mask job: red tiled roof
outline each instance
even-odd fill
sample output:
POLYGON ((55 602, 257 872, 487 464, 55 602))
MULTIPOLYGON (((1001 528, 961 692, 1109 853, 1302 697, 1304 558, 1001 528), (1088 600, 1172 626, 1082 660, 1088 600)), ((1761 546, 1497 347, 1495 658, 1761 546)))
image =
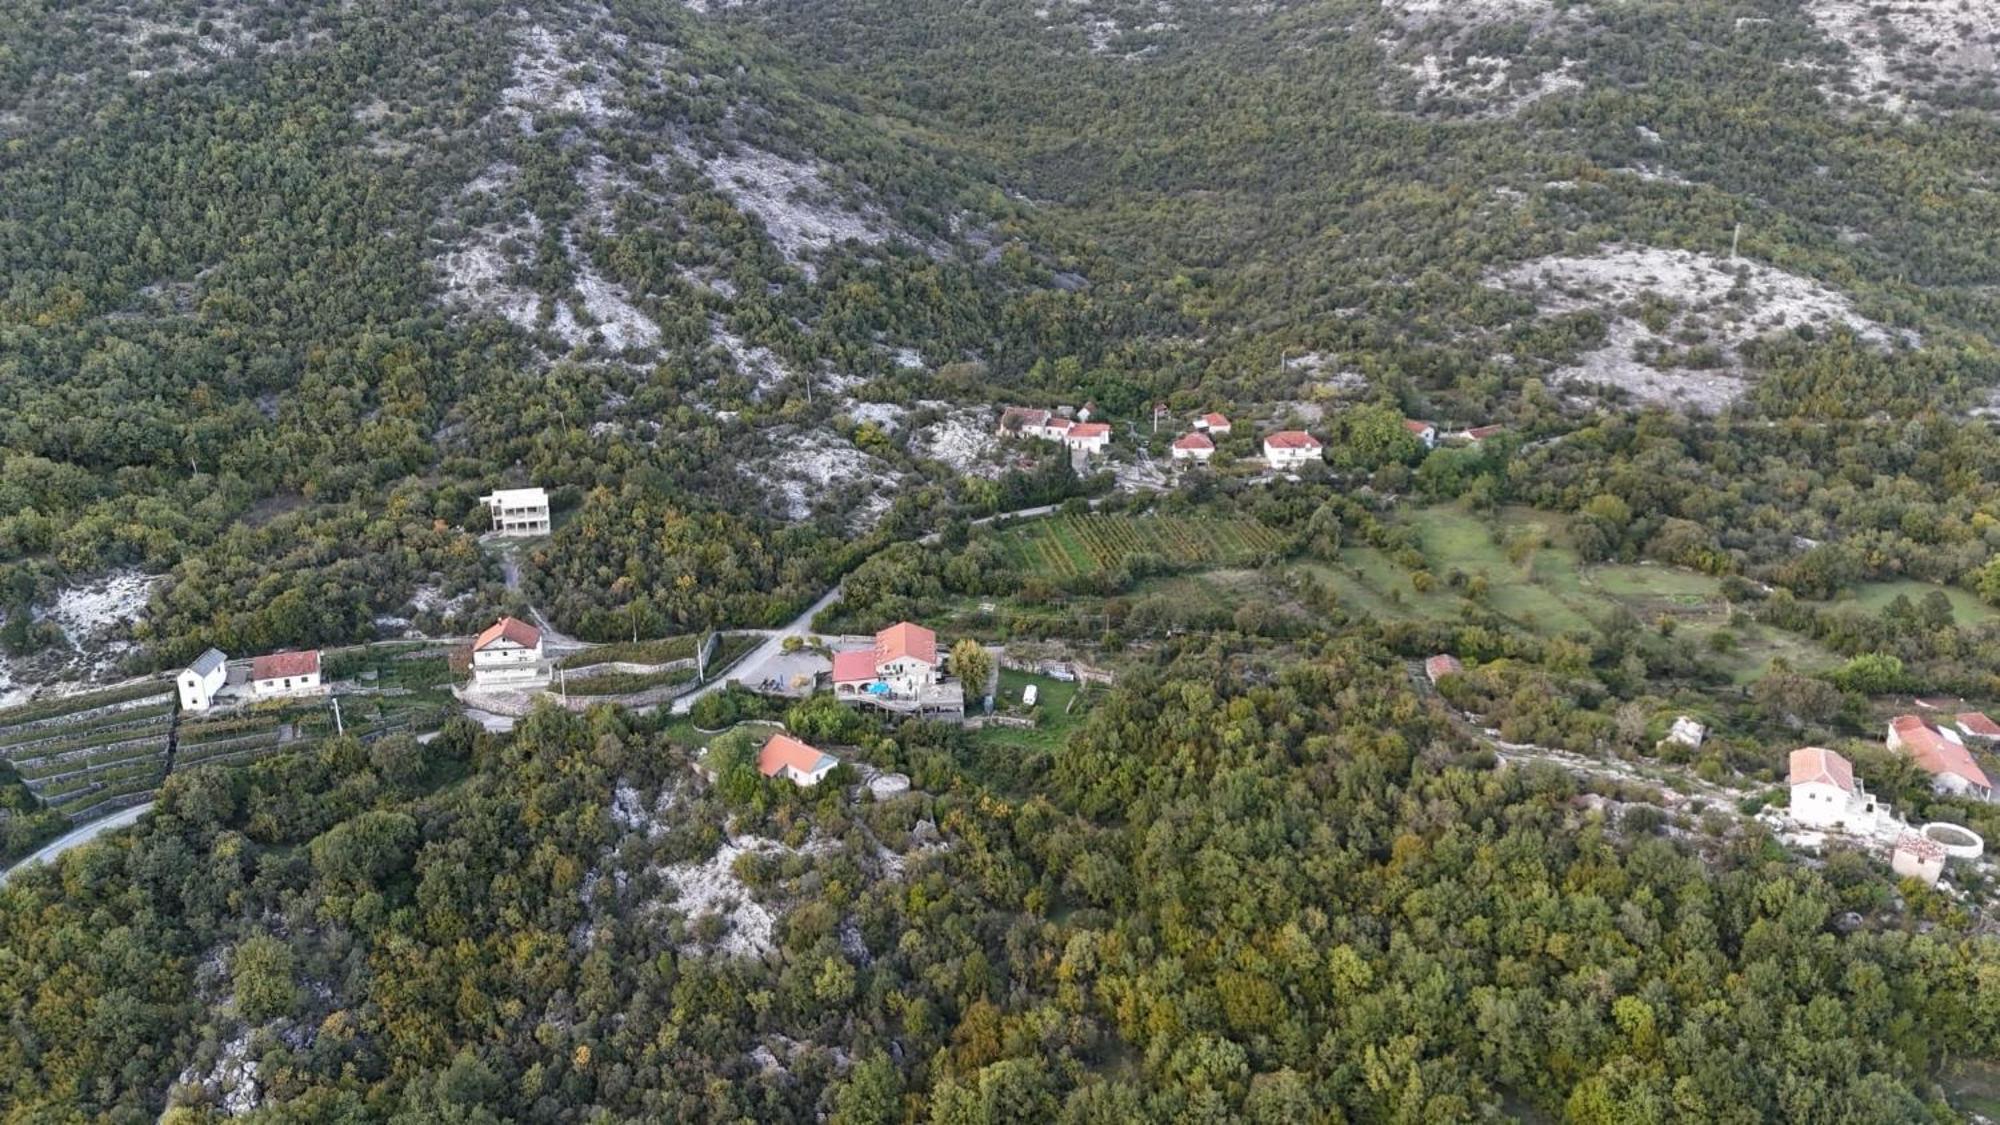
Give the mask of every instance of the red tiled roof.
POLYGON ((876 652, 872 649, 850 651, 836 652, 833 657, 832 668, 832 679, 836 682, 852 682, 876 679, 876 652))
POLYGON ((1474 441, 1480 441, 1503 431, 1505 427, 1499 424, 1491 424, 1467 429, 1465 433, 1468 438, 1474 441))
POLYGON ((525 648, 533 648, 540 644, 540 633, 537 628, 510 616, 504 616, 479 635, 473 645, 474 651, 479 651, 504 640, 525 648))
POLYGON ((318 673, 320 667, 320 654, 318 650, 280 652, 256 657, 252 662, 251 680, 258 681, 299 677, 318 673))
POLYGON ((1942 844, 1918 832, 1906 832, 1898 840, 1895 846, 1896 851, 1910 853, 1920 859, 1928 861, 1939 861, 1945 859, 1949 853, 1942 844))
POLYGON ((1970 734, 1985 738, 2000 739, 2000 724, 1982 712, 1965 712, 1957 715, 1956 720, 1960 727, 1970 734))
POLYGON ((1815 782, 1829 783, 1849 793, 1856 791, 1851 763, 1840 754, 1821 747, 1807 747, 1791 751, 1789 784, 1793 786, 1815 782))
POLYGON ((1077 425, 1069 419, 1060 417, 1051 417, 1044 424, 1043 428, 1067 433, 1077 425))
POLYGON ((1443 676, 1463 672, 1463 666, 1456 657, 1448 654, 1439 654, 1426 659, 1425 668, 1428 678, 1435 681, 1443 676))
POLYGON ((936 634, 927 628, 908 622, 900 622, 877 633, 874 656, 878 663, 892 661, 906 656, 929 665, 937 665, 937 649, 936 634))
POLYGON ((1947 738, 1915 715, 1902 715, 1892 720, 1891 726, 1903 744, 1903 748, 1917 765, 1929 773, 1955 775, 1982 788, 1991 788, 1991 783, 1963 745, 1947 738))
POLYGON ((780 733, 772 736, 760 750, 758 764, 760 773, 767 777, 775 776, 787 768, 809 774, 818 769, 822 761, 831 756, 791 736, 780 733))
POLYGON ((1190 433, 1178 439, 1173 444, 1173 448, 1189 450, 1214 450, 1214 444, 1211 439, 1200 433, 1190 433))
POLYGON ((1074 438, 1089 438, 1107 436, 1111 433, 1110 424, 1101 422, 1083 422, 1072 425, 1069 430, 1069 435, 1074 438))
POLYGON ((1434 425, 1427 421, 1412 419, 1405 419, 1403 423, 1406 429, 1415 434, 1421 434, 1426 431, 1435 429, 1434 425))
POLYGON ((1224 414, 1212 412, 1202 416, 1201 420, 1207 424, 1211 429, 1222 428, 1226 429, 1231 427, 1230 421, 1224 414))
POLYGON ((1265 440, 1265 444, 1273 448, 1286 449, 1316 449, 1321 447, 1320 441, 1310 434, 1302 431, 1281 431, 1269 435, 1265 440))
POLYGON ((1040 427, 1048 421, 1051 412, 1046 410, 1018 407, 1008 407, 1002 413, 1000 424, 1003 429, 1015 429, 1029 427, 1040 427))

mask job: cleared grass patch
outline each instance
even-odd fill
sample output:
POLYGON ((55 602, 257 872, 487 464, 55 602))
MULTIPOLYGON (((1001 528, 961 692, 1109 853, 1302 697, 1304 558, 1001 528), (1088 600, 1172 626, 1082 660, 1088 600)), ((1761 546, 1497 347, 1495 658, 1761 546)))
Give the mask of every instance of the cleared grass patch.
POLYGON ((1835 606, 1852 606, 1877 615, 1901 595, 1914 605, 1920 605, 1928 594, 1935 592, 1943 593, 1951 604, 1955 624, 1965 628, 2000 620, 2000 610, 1982 601, 1970 591, 1913 580, 1864 583, 1854 589, 1851 598, 1845 594, 1835 600, 1835 606))

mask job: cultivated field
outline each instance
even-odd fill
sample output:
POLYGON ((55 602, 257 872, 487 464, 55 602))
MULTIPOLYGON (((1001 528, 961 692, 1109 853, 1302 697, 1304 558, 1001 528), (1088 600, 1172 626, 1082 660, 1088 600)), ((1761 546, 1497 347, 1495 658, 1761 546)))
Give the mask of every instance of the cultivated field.
POLYGON ((1021 572, 1059 580, 1120 569, 1135 555, 1150 553, 1174 568, 1245 565, 1282 548, 1285 539, 1278 533, 1252 520, 1162 516, 1135 516, 1093 513, 1081 515, 1064 515, 1021 523, 994 533, 1011 561, 1021 572))
POLYGON ((1730 608, 1716 577, 1668 566, 1649 564, 1587 564, 1563 544, 1563 516, 1518 507, 1483 517, 1449 505, 1407 511, 1398 518, 1417 530, 1423 568, 1434 581, 1420 592, 1412 570, 1382 551, 1366 546, 1343 549, 1338 565, 1305 564, 1335 588, 1343 605, 1381 618, 1408 620, 1457 621, 1479 606, 1543 636, 1589 633, 1621 609, 1649 626, 1670 617, 1681 634, 1702 641, 1727 628, 1736 645, 1713 659, 1740 682, 1756 678, 1777 658, 1808 671, 1831 666, 1837 658, 1805 638, 1753 623, 1730 624, 1730 608), (1487 590, 1478 600, 1470 596, 1469 579, 1482 578, 1487 590), (1505 543, 1518 540, 1534 545, 1510 554, 1505 543))

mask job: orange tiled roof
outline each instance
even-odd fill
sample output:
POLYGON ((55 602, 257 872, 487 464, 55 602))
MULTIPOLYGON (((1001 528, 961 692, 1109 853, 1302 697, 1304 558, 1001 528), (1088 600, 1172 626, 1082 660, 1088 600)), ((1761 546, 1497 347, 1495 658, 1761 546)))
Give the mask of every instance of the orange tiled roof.
POLYGON ((766 777, 776 776, 786 768, 809 774, 815 772, 829 755, 789 735, 780 733, 773 735, 759 752, 759 771, 766 777))
POLYGON ((909 622, 900 622, 877 633, 875 641, 875 657, 878 663, 907 657, 932 665, 937 664, 937 638, 933 631, 909 622))
POLYGON ((320 654, 318 650, 281 652, 257 657, 252 662, 251 680, 258 681, 299 677, 318 673, 320 667, 320 654))
POLYGON ((525 648, 532 648, 540 644, 540 633, 537 628, 510 616, 503 617, 479 635, 473 645, 474 651, 481 651, 503 639, 525 648))
POLYGON ((1815 782, 1828 783, 1850 793, 1855 791, 1852 764, 1843 756, 1830 750, 1818 747, 1807 747, 1791 751, 1789 783, 1794 786, 1815 782))

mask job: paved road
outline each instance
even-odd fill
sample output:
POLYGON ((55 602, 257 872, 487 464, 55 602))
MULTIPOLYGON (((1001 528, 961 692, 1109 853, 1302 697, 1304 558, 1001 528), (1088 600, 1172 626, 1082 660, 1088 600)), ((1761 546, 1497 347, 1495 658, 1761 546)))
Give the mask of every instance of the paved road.
POLYGON ((0 874, 0 885, 18 871, 37 864, 51 862, 65 852, 93 840, 104 833, 128 827, 136 822, 153 807, 153 803, 148 801, 76 828, 41 848, 0 874))
MULTIPOLYGON (((750 669, 758 667, 782 652, 784 639, 788 636, 804 636, 813 633, 812 622, 815 616, 838 601, 842 591, 836 586, 815 602, 789 624, 779 629, 763 632, 766 638, 758 647, 735 664, 735 668, 750 669)), ((722 688, 729 678, 720 675, 703 686, 673 701, 670 707, 671 714, 686 715, 698 699, 722 688)))

